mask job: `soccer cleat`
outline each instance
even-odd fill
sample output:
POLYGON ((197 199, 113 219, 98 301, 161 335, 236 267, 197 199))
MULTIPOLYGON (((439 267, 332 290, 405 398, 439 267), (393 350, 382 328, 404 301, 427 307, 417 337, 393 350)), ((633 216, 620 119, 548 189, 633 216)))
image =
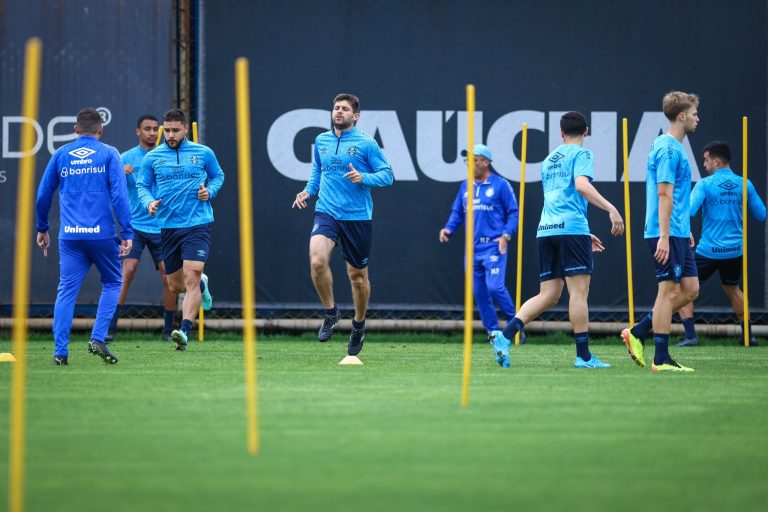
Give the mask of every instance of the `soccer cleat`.
POLYGON ((65 356, 55 355, 53 359, 54 366, 55 365, 68 365, 68 356, 64 355, 65 356))
POLYGON ((338 309, 336 315, 326 315, 320 328, 318 332, 318 340, 321 342, 325 342, 329 340, 332 336, 334 331, 334 327, 338 322, 342 313, 338 309))
POLYGON ((118 358, 109 350, 105 343, 97 340, 89 340, 88 350, 92 355, 96 355, 100 357, 105 363, 110 364, 115 364, 118 362, 118 358))
POLYGON ((578 355, 575 360, 574 367, 579 369, 586 368, 610 368, 611 365, 600 360, 593 354, 590 360, 586 361, 580 357, 578 355))
POLYGON ((502 331, 497 330, 491 332, 488 337, 488 341, 493 347, 494 353, 496 356, 496 360, 499 365, 504 368, 507 368, 511 366, 510 353, 510 340, 505 338, 502 331))
POLYGON ((621 337, 628 349, 630 355, 636 364, 641 367, 645 367, 645 362, 643 354, 643 343, 636 337, 632 334, 629 328, 625 328, 621 333, 621 337))
POLYGON ((176 345, 176 351, 184 351, 187 349, 188 341, 188 337, 186 333, 180 329, 178 329, 171 332, 171 339, 176 345))
POLYGON ((201 306, 204 311, 209 311, 212 307, 212 302, 213 300, 210 291, 208 276, 202 273, 201 279, 205 284, 205 289, 202 293, 201 298, 201 306))
POLYGON ((697 337, 693 338, 685 338, 679 341, 676 345, 676 346, 681 347, 686 347, 697 346, 699 345, 699 341, 697 337))
POLYGON ((104 344, 108 344, 114 341, 115 337, 115 332, 113 331, 106 333, 104 340, 104 344))
POLYGON ((348 344, 348 356, 357 356, 362 350, 365 338, 365 328, 359 329, 352 328, 348 344))
POLYGON ((691 372, 695 371, 691 368, 683 366, 678 363, 672 359, 668 357, 664 362, 660 364, 656 364, 655 361, 651 366, 651 371, 656 373, 661 372, 667 371, 682 372, 691 372))

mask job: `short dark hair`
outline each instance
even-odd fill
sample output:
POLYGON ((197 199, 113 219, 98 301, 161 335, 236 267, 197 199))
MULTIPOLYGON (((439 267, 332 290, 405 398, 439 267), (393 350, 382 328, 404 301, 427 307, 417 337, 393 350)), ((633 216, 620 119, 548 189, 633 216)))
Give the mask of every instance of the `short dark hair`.
POLYGON ((724 163, 730 163, 731 159, 731 151, 729 146, 725 141, 715 140, 705 145, 702 150, 702 154, 708 152, 711 159, 712 158, 716 158, 720 159, 724 163))
POLYGON ((140 116, 137 122, 137 128, 141 128, 143 121, 148 120, 156 122, 158 122, 158 119, 154 116, 150 114, 147 114, 140 116))
POLYGON ((76 123, 82 133, 92 134, 96 134, 102 126, 102 117, 96 109, 88 107, 81 110, 77 113, 76 123))
POLYGON ((560 127, 564 134, 570 136, 579 136, 584 134, 588 126, 585 116, 581 112, 572 111, 564 114, 560 120, 560 127))
POLYGON ((333 104, 335 104, 341 101, 345 101, 349 102, 351 106, 354 113, 359 113, 360 109, 360 103, 359 98, 351 94, 346 93, 342 93, 337 95, 334 99, 333 104))
POLYGON ((187 124, 187 118, 185 114, 182 110, 178 109, 171 109, 166 112, 163 116, 163 120, 172 122, 173 121, 178 121, 185 125, 187 124))

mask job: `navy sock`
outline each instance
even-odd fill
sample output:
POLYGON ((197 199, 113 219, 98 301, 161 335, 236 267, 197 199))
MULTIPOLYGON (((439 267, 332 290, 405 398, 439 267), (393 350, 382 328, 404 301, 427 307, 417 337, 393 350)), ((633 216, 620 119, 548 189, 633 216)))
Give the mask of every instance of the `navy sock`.
POLYGON ((175 315, 175 310, 164 310, 164 332, 169 333, 173 330, 173 326, 175 315))
POLYGON ((685 339, 692 339, 696 338, 696 335, 694 319, 695 318, 691 317, 682 319, 682 323, 684 327, 685 331, 685 339))
POLYGON ((357 322, 353 317, 352 322, 352 326, 353 328, 358 330, 366 328, 365 327, 365 319, 361 322, 357 322))
POLYGON ((200 288, 201 292, 205 292, 206 288, 205 282, 202 278, 200 281, 200 288))
MULTIPOLYGON (((742 337, 742 342, 743 342, 745 327, 745 323, 742 321, 740 325, 741 329, 742 337)), ((749 334, 750 339, 751 337, 751 324, 749 329, 748 327, 749 334)))
POLYGON ((639 322, 634 326, 630 330, 632 334, 636 337, 642 342, 644 342, 647 335, 652 329, 652 310, 639 322))
POLYGON ((338 313, 338 309, 336 305, 333 306, 333 307, 329 309, 325 309, 325 315, 328 316, 336 316, 338 313))
POLYGON ((183 331, 187 336, 193 327, 193 325, 192 321, 185 319, 184 319, 181 324, 181 331, 183 331))
POLYGON ((579 333, 573 333, 576 343, 576 352, 578 357, 581 357, 584 361, 588 361, 592 358, 588 345, 588 341, 589 337, 588 332, 583 332, 579 333))
POLYGON ((503 331, 503 334, 506 339, 510 340, 514 339, 516 333, 522 330, 524 326, 524 324, 518 317, 514 317, 507 325, 503 331))
POLYGON ((654 364, 663 364, 666 360, 671 358, 669 352, 668 348, 669 342, 669 334, 654 334, 655 347, 654 364))

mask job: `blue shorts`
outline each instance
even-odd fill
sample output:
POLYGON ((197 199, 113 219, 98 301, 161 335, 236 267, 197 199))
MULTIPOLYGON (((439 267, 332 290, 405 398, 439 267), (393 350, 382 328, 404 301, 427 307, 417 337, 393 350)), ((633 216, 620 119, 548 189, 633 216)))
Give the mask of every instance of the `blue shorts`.
POLYGON ((713 275, 716 270, 719 273, 721 284, 727 286, 731 286, 740 284, 742 271, 742 256, 724 259, 714 259, 695 254, 695 260, 699 281, 703 282, 713 275))
POLYGON ((323 212, 316 212, 312 231, 310 236, 322 235, 332 240, 341 247, 342 258, 355 268, 362 269, 367 268, 372 240, 372 221, 368 220, 356 221, 340 221, 323 212))
POLYGON ((134 229, 134 235, 132 249, 126 258, 140 260, 142 254, 145 247, 147 248, 155 264, 157 270, 159 263, 163 261, 162 238, 160 233, 149 233, 134 229))
POLYGON ((539 255, 540 277, 541 282, 573 275, 592 274, 593 268, 592 243, 590 235, 556 235, 537 238, 537 242, 539 255))
POLYGON ((680 283, 681 279, 687 277, 695 277, 698 275, 695 260, 694 252, 690 245, 690 239, 686 237, 670 237, 669 246, 669 257, 666 264, 661 264, 655 259, 654 255, 656 251, 659 238, 655 237, 646 239, 656 271, 656 278, 658 282, 671 280, 676 283, 680 283))
POLYGON ((167 274, 172 274, 183 267, 183 260, 207 262, 210 248, 210 223, 184 228, 167 228, 161 229, 161 233, 163 248, 163 258, 167 274))

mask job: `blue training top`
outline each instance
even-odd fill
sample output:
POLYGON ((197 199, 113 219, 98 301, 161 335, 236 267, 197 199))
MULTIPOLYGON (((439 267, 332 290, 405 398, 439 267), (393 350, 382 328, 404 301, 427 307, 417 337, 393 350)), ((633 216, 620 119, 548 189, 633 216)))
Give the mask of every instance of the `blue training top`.
POLYGON ((213 211, 210 201, 215 198, 224 181, 224 173, 219 164, 213 151, 208 147, 185 139, 176 149, 170 148, 166 142, 148 152, 142 161, 141 173, 137 181, 138 195, 143 208, 147 210, 150 203, 156 199, 161 199, 156 215, 161 228, 185 228, 214 222, 213 211), (209 190, 209 201, 199 201, 198 196, 199 185, 203 185, 209 190))
MULTIPOLYGON (((506 179, 492 173, 486 180, 480 183, 475 182, 474 193, 474 245, 479 246, 490 244, 495 244, 494 240, 505 233, 511 235, 516 234, 518 221, 518 205, 510 183, 506 179)), ((444 228, 454 234, 459 226, 465 222, 465 218, 467 206, 467 183, 465 179, 461 184, 452 206, 450 217, 444 228)))
POLYGON ((587 216, 588 201, 575 189, 575 178, 579 176, 585 176, 591 181, 593 177, 594 169, 593 152, 576 144, 562 144, 546 157, 542 164, 541 171, 544 194, 544 204, 539 225, 537 229, 537 238, 558 235, 589 235, 590 231, 587 216))
POLYGON ((160 233, 160 226, 156 218, 150 215, 147 210, 142 205, 139 199, 136 183, 141 170, 141 166, 144 156, 149 152, 138 144, 137 146, 121 154, 123 165, 131 165, 135 171, 131 174, 126 174, 125 177, 127 185, 128 195, 131 210, 132 224, 133 228, 142 232, 155 234, 160 233))
POLYGON ((304 190, 312 196, 319 195, 315 208, 317 212, 323 212, 338 220, 372 220, 373 205, 370 189, 374 187, 382 187, 392 185, 394 178, 391 168, 381 149, 373 138, 353 127, 338 138, 333 130, 319 134, 315 140, 314 158, 312 170, 309 180, 304 190), (362 183, 356 184, 343 176, 348 172, 350 162, 362 175, 362 183))
POLYGON ((129 201, 120 156, 114 147, 102 143, 93 135, 82 135, 75 140, 59 148, 50 159, 38 188, 36 207, 38 232, 46 232, 50 229, 49 214, 54 193, 59 187, 60 216, 61 222, 59 234, 59 240, 97 240, 114 238, 116 234, 115 215, 120 224, 122 239, 133 239, 129 201))
POLYGON ((691 169, 683 148, 682 143, 670 135, 665 134, 657 137, 652 145, 647 164, 646 189, 646 216, 644 232, 644 238, 655 238, 660 236, 658 188, 659 183, 673 183, 672 208, 670 222, 670 236, 688 238, 690 234, 690 215, 691 169))
MULTIPOLYGON (((690 215, 694 216, 700 207, 702 208, 702 234, 696 250, 696 254, 713 259, 727 259, 742 256, 742 197, 743 177, 734 174, 730 168, 723 168, 704 178, 695 185, 691 194, 690 207, 690 215)), ((759 221, 766 220, 766 207, 758 195, 751 181, 747 180, 747 207, 754 218, 759 221)))

